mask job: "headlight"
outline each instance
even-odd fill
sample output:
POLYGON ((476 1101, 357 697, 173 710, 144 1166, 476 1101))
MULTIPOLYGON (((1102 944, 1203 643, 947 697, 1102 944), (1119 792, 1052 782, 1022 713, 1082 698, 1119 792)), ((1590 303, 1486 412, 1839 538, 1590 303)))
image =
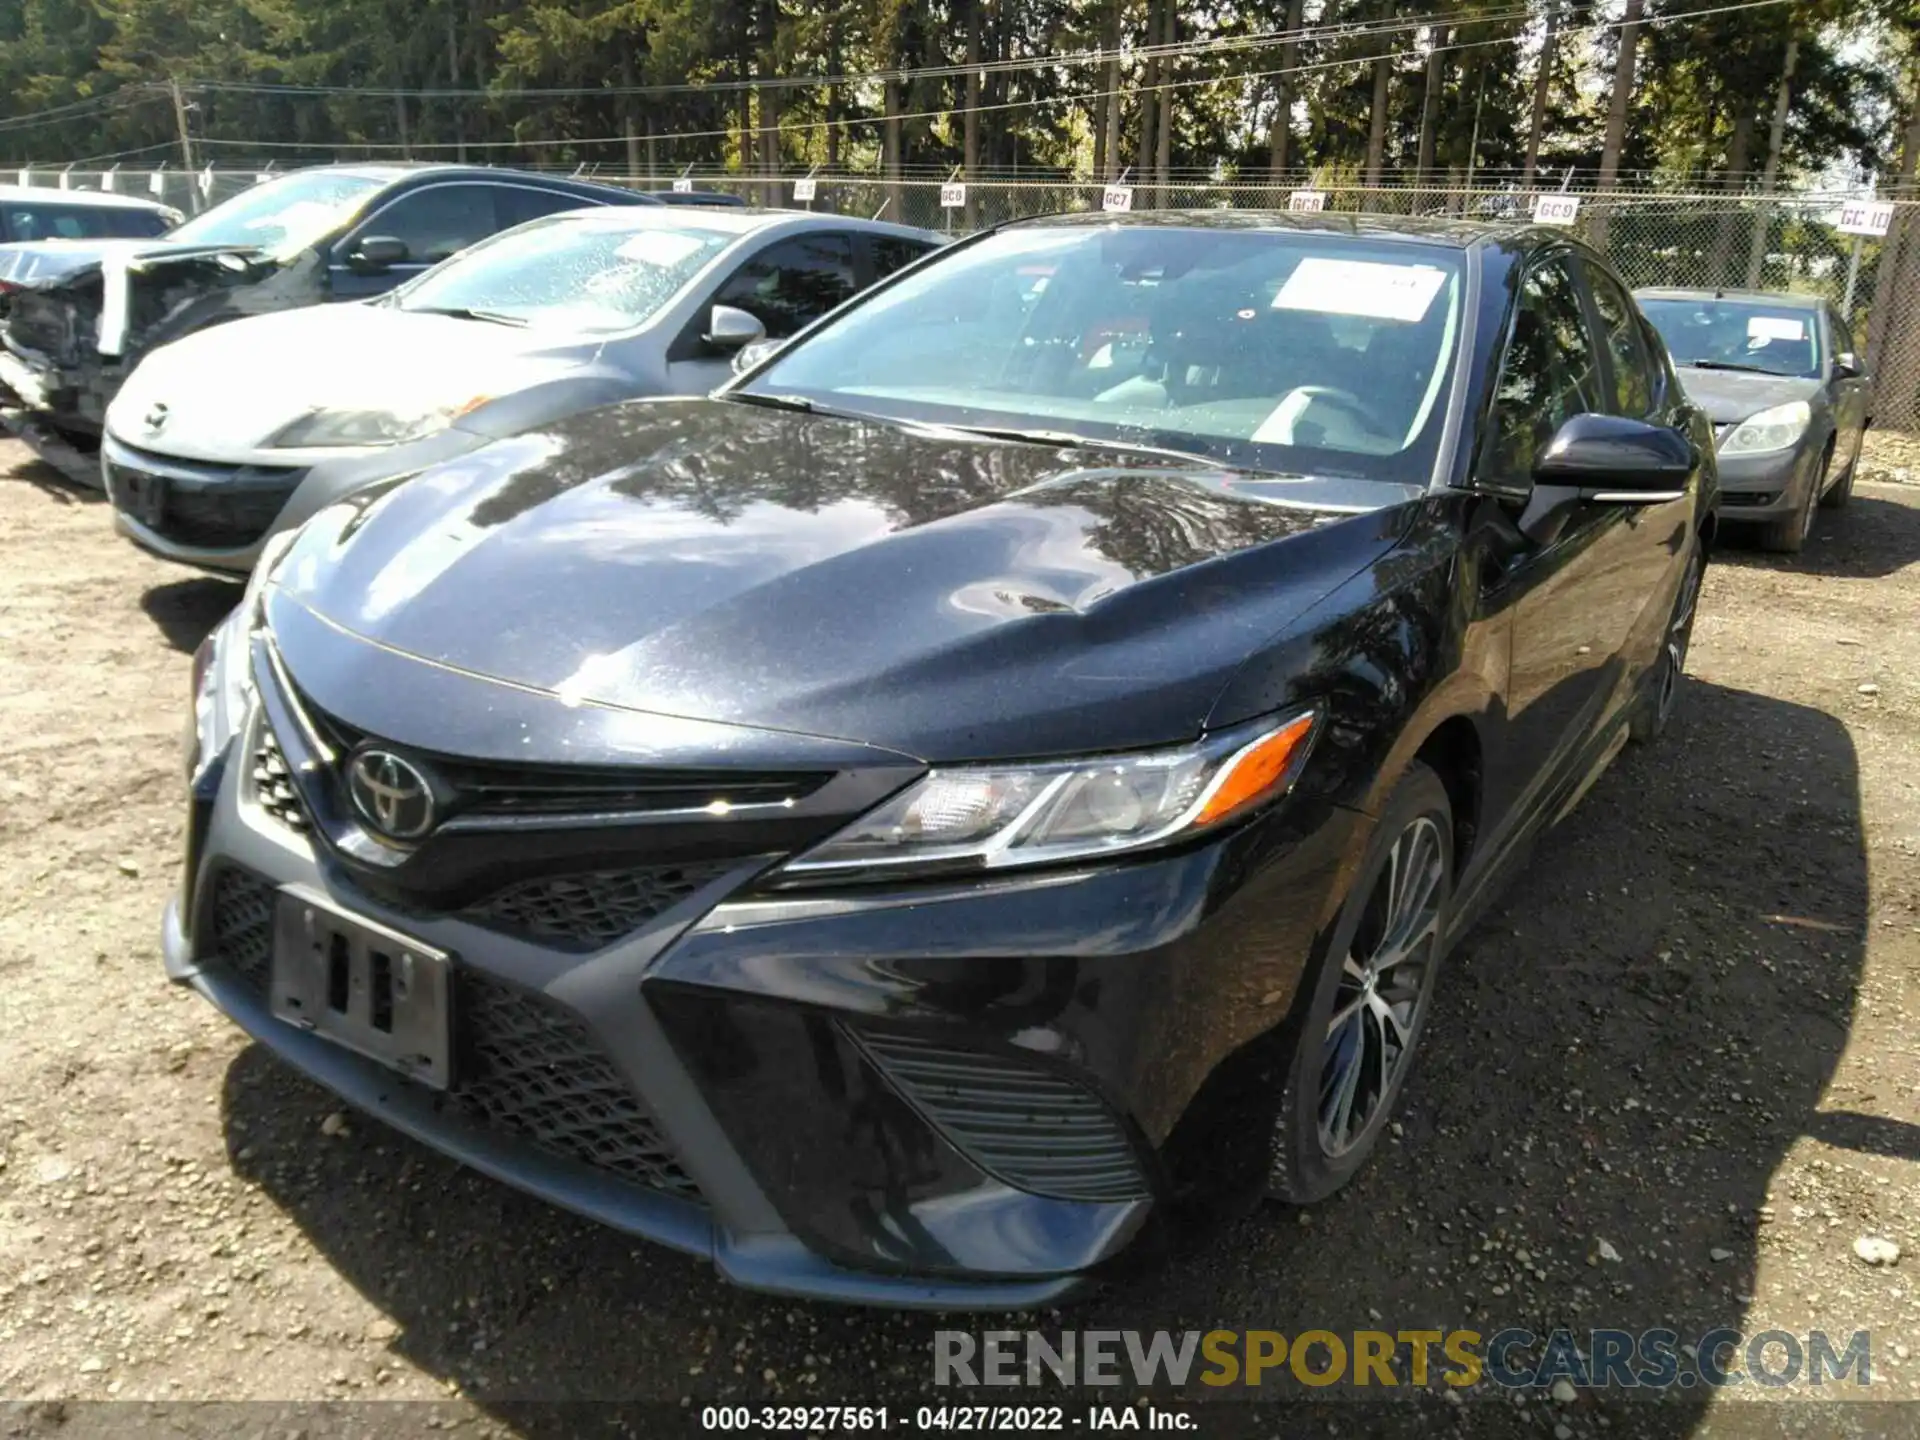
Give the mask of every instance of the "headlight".
POLYGON ((1178 749, 1027 766, 939 768, 785 867, 783 873, 804 877, 880 868, 972 870, 1034 865, 1123 853, 1169 843, 1238 818, 1287 791, 1303 761, 1317 718, 1311 711, 1249 734, 1243 730, 1178 749))
POLYGON ((266 541, 237 606, 204 640, 194 654, 192 676, 193 711, 186 739, 185 766, 190 787, 223 752, 244 721, 252 700, 251 635, 260 619, 260 607, 271 573, 288 551, 298 531, 289 530, 275 535, 266 541))
POLYGON ((445 428, 454 420, 485 403, 489 396, 475 396, 460 404, 419 411, 318 409, 296 420, 275 434, 268 443, 271 448, 336 448, 389 446, 419 439, 445 428))
POLYGON ((1806 401, 1794 401, 1757 413, 1744 421, 1726 437, 1718 449, 1721 454, 1763 453, 1791 448, 1802 437, 1811 421, 1811 409, 1806 401))

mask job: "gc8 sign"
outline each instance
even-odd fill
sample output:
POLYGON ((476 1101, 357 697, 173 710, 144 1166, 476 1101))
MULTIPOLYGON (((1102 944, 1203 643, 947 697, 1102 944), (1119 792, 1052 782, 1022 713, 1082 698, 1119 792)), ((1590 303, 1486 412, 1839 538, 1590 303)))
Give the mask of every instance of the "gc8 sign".
POLYGON ((1537 224, 1572 225, 1576 222, 1580 202, 1577 196, 1561 194, 1544 194, 1536 197, 1533 206, 1532 217, 1537 224))
POLYGON ((1303 189, 1290 192, 1288 208, 1290 212, 1301 213, 1322 213, 1325 209, 1327 197, 1325 192, 1307 189, 1303 189))
POLYGON ((963 183, 947 183, 942 185, 940 192, 940 203, 942 208, 947 209, 965 208, 967 186, 963 183))

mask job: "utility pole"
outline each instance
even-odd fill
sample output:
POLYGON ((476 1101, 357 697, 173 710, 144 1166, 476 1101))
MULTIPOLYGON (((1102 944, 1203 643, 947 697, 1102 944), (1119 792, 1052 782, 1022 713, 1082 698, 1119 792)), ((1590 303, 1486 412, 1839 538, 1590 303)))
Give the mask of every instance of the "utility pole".
POLYGON ((188 114, 182 91, 177 79, 170 78, 168 84, 174 110, 182 165, 191 176, 195 168, 188 120, 188 114))

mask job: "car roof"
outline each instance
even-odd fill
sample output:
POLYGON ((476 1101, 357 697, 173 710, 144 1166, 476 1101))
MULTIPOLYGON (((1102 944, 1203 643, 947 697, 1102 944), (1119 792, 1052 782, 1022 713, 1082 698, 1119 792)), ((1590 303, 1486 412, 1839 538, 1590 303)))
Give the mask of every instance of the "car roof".
POLYGON ((667 206, 613 209, 596 207, 561 212, 548 218, 622 229, 700 229, 743 236, 777 228, 800 230, 827 228, 942 242, 947 238, 935 232, 893 223, 831 213, 764 207, 701 207, 667 206))
POLYGON ((1083 228, 1118 227, 1282 231, 1407 242, 1462 250, 1485 245, 1519 249, 1567 243, 1570 238, 1562 228, 1494 220, 1476 221, 1445 217, 1407 217, 1330 212, 1306 213, 1256 209, 1211 209, 1167 211, 1063 213, 1014 222, 1006 228, 1083 228))
POLYGON ((658 204, 653 198, 630 188, 564 175, 506 167, 428 161, 424 162, 372 162, 306 166, 267 177, 271 179, 323 170, 373 179, 389 186, 415 180, 467 179, 501 181, 532 181, 551 188, 571 191, 590 196, 619 195, 639 205, 658 204))
POLYGON ((1808 294, 1727 288, 1642 287, 1633 291, 1636 299, 1709 300, 1727 300, 1761 303, 1783 308, 1816 310, 1826 305, 1824 297, 1808 294))
POLYGON ((62 190, 49 187, 9 185, 0 184, 0 201, 29 201, 89 205, 105 208, 128 209, 164 212, 169 208, 157 202, 138 197, 91 190, 62 190))

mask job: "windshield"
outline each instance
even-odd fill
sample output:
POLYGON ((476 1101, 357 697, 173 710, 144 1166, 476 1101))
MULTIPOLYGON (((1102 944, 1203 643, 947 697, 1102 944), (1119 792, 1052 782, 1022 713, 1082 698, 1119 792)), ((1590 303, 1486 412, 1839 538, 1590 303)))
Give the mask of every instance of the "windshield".
POLYGON ((295 173, 257 185, 173 229, 168 239, 194 244, 255 246, 276 254, 297 251, 324 235, 388 180, 373 175, 322 169, 295 173))
POLYGON ((1642 311, 1662 336, 1676 365, 1744 369, 1782 377, 1817 377, 1821 372, 1820 344, 1813 310, 1754 301, 1644 298, 1639 301, 1642 311))
POLYGON ((685 284, 738 235, 692 224, 641 228, 579 219, 555 218, 530 224, 480 243, 398 291, 393 303, 402 310, 467 314, 545 328, 594 333, 628 330, 645 322, 672 300, 685 284))
POLYGON ((1459 326, 1462 278, 1457 250, 1317 233, 1119 225, 1015 228, 958 249, 884 290, 779 357, 742 390, 912 422, 1022 430, 1178 450, 1253 469, 1326 472, 1424 483, 1433 463, 1459 326))

